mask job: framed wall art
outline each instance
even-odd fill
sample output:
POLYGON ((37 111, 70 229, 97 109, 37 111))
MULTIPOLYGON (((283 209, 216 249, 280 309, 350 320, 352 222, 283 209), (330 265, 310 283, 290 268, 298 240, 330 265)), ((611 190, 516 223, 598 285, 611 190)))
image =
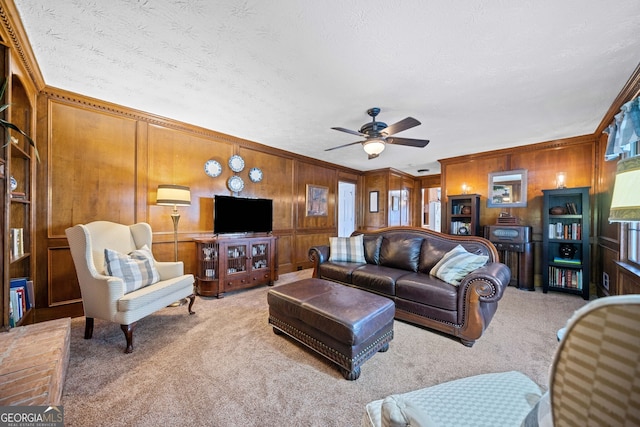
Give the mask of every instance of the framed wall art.
POLYGON ((307 184, 306 188, 307 192, 306 199, 306 216, 328 216, 328 187, 307 184))
POLYGON ((378 200, 379 192, 377 191, 370 191, 369 196, 369 212, 371 213, 375 213, 379 212, 379 198, 378 200))

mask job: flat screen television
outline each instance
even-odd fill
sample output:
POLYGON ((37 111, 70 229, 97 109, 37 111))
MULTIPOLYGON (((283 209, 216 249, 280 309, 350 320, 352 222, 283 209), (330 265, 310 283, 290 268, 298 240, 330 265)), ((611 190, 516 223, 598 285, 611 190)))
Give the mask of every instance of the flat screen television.
POLYGON ((249 198, 215 195, 214 198, 214 234, 249 233, 268 233, 272 231, 272 226, 273 204, 271 199, 249 198))

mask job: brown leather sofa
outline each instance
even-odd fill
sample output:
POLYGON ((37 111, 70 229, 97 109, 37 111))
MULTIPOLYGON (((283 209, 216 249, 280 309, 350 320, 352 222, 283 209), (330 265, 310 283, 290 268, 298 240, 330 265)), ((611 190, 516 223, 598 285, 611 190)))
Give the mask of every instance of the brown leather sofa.
POLYGON ((482 237, 448 235, 421 228, 405 227, 391 227, 373 231, 355 232, 351 236, 363 234, 364 252, 366 263, 340 262, 330 262, 330 245, 316 246, 309 249, 309 257, 314 265, 313 277, 332 281, 389 297, 395 302, 397 319, 434 329, 459 338, 463 344, 470 347, 484 333, 497 309, 498 303, 510 281, 511 272, 507 266, 499 262, 498 252, 492 243, 482 237), (489 256, 487 264, 467 274, 458 286, 447 283, 429 273, 442 257, 460 243, 468 252, 489 256))

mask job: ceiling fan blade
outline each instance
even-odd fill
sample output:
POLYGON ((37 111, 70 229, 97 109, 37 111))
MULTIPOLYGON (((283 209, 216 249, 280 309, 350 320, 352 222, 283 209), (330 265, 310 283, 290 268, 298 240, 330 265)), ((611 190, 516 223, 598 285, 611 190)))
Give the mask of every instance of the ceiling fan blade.
POLYGON ((325 149, 325 151, 329 151, 345 147, 357 144, 360 144, 365 141, 358 141, 356 142, 350 143, 334 147, 327 149, 325 149))
POLYGON ((360 132, 344 128, 340 127, 332 127, 331 129, 337 130, 343 132, 359 136, 364 136, 366 137, 367 135, 360 132))
POLYGON ((392 137, 387 137, 386 142, 390 144, 410 146, 417 147, 424 147, 431 141, 426 140, 406 138, 392 137))
POLYGON ((412 128, 421 124, 421 122, 416 119, 411 117, 408 117, 404 119, 394 124, 393 124, 382 130, 382 132, 388 136, 395 134, 408 129, 412 128))

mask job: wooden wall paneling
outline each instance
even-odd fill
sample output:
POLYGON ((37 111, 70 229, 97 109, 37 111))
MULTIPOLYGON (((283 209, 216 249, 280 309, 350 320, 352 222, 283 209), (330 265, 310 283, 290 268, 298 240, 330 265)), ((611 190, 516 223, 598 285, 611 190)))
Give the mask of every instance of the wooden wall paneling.
POLYGON ((245 161, 245 169, 240 174, 245 182, 245 189, 240 195, 244 197, 255 197, 273 199, 273 225, 274 231, 284 231, 291 232, 294 228, 294 213, 292 207, 294 203, 294 160, 247 148, 240 147, 239 153, 245 161), (255 184, 249 180, 248 173, 252 167, 259 167, 263 172, 263 180, 255 184))
POLYGON ((56 268, 49 268, 50 276, 48 282, 48 298, 47 307, 53 307, 58 305, 72 303, 81 301, 81 293, 70 251, 66 245, 59 247, 51 247, 48 251, 48 264, 56 268))
POLYGON ((47 169, 49 176, 49 197, 47 205, 49 220, 47 227, 50 237, 64 237, 64 230, 71 225, 98 220, 107 220, 127 224, 135 223, 136 217, 136 121, 106 113, 100 113, 52 101, 50 107, 51 123, 56 123, 50 129, 47 169))
POLYGON ((598 261, 596 270, 600 276, 593 279, 596 284, 596 295, 601 296, 617 295, 619 292, 618 286, 617 261, 619 261, 619 246, 611 243, 613 242, 604 242, 604 244, 598 244, 598 261), (608 280, 608 285, 606 284, 606 280, 608 280))
POLYGON ((620 265, 618 267, 618 285, 617 294, 621 295, 632 294, 640 294, 640 269, 639 269, 628 264, 620 265))
POLYGON ((161 234, 173 243, 173 224, 170 218, 172 207, 156 205, 157 187, 161 184, 176 184, 190 187, 191 195, 191 206, 178 208, 180 214, 179 227, 179 234, 192 233, 213 233, 213 204, 212 199, 214 194, 231 194, 226 187, 226 180, 234 174, 227 166, 228 159, 234 152, 234 145, 212 141, 202 136, 151 124, 148 132, 148 174, 140 178, 147 190, 148 220, 155 234, 161 234), (223 166, 223 174, 213 179, 204 173, 204 163, 211 158, 218 160, 223 166))
POLYGON ((368 230, 382 228, 388 226, 388 191, 389 187, 388 180, 388 171, 373 171, 365 174, 364 181, 364 218, 363 229, 368 230), (370 212, 369 201, 369 194, 373 191, 378 191, 378 212, 370 212))
POLYGON ((510 169, 508 157, 500 156, 502 157, 485 157, 464 162, 459 158, 454 161, 441 161, 446 171, 445 173, 446 181, 442 183, 442 219, 443 228, 446 223, 446 216, 448 205, 448 195, 459 195, 463 193, 463 185, 466 185, 468 194, 480 194, 480 227, 490 224, 494 224, 495 220, 503 209, 487 207, 488 187, 488 173, 502 171, 510 169))
POLYGON ((297 269, 294 254, 295 242, 293 234, 285 234, 273 233, 278 237, 277 241, 278 255, 278 265, 279 269, 278 273, 282 274, 294 271, 297 269))
POLYGON ((336 170, 304 162, 299 161, 296 163, 294 183, 296 183, 297 205, 297 230, 324 229, 331 228, 335 234, 337 230, 336 198, 337 184, 337 175, 336 170), (307 200, 307 185, 314 185, 328 188, 327 211, 327 215, 317 216, 307 216, 306 204, 307 200))
POLYGON ((296 269, 305 268, 311 268, 313 264, 309 261, 308 252, 312 246, 321 245, 329 245, 329 238, 337 236, 337 232, 325 232, 323 233, 297 234, 295 244, 296 252, 294 256, 295 260, 296 269))

